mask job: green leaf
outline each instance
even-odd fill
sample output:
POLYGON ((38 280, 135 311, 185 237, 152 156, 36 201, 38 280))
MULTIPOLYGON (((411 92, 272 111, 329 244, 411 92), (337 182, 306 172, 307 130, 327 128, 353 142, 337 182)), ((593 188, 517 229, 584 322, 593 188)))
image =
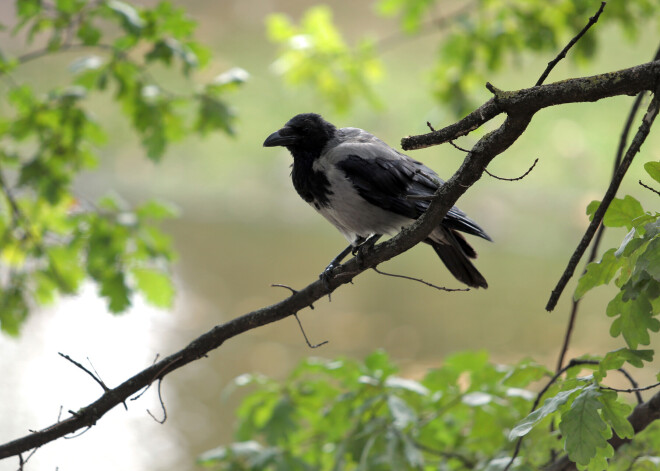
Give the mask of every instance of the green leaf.
POLYGON ((101 280, 100 285, 101 286, 100 295, 108 299, 108 307, 110 311, 115 314, 123 312, 131 305, 130 298, 130 290, 126 284, 124 274, 121 272, 117 272, 101 280))
POLYGON ((599 453, 599 449, 610 447, 606 440, 611 436, 611 432, 601 417, 598 411, 603 405, 599 398, 602 394, 592 385, 583 390, 575 399, 571 405, 570 409, 562 414, 559 427, 564 440, 564 446, 571 460, 579 465, 586 466, 599 453))
POLYGON ((644 164, 644 168, 649 175, 657 182, 660 183, 660 162, 657 162, 651 161, 644 164))
POLYGON ((539 380, 545 376, 550 375, 550 372, 548 368, 530 359, 523 359, 509 370, 502 382, 504 385, 519 388, 523 388, 534 382, 539 380))
POLYGON ((593 220, 594 215, 601 203, 601 201, 596 200, 592 200, 588 205, 586 209, 586 213, 589 217, 590 220, 593 220))
POLYGON ((50 272, 51 278, 64 293, 72 293, 76 292, 85 276, 85 272, 82 263, 80 251, 80 247, 74 244, 70 244, 66 246, 55 246, 48 248, 47 253, 50 264, 50 272))
POLYGON ((289 397, 282 397, 275 405, 269 418, 264 427, 265 436, 267 443, 273 445, 287 440, 288 436, 298 428, 298 425, 294 419, 296 412, 296 408, 289 397))
POLYGON ((560 392, 554 396, 546 399, 541 407, 531 413, 517 424, 510 432, 508 436, 509 440, 513 440, 529 433, 533 427, 546 417, 556 411, 564 404, 577 392, 584 389, 583 385, 566 391, 560 392))
POLYGON ((614 198, 607 210, 603 219, 603 225, 610 227, 626 227, 629 231, 632 227, 632 221, 636 218, 644 215, 644 211, 639 201, 627 194, 623 199, 614 198))
POLYGON ((648 345, 650 341, 649 331, 656 332, 660 331, 660 321, 653 317, 653 311, 652 306, 646 296, 641 295, 634 299, 623 300, 623 292, 619 292, 608 304, 606 312, 609 317, 619 316, 613 322, 610 329, 610 333, 614 338, 622 334, 626 342, 631 349, 636 349, 639 344, 648 345))
POLYGON ((617 401, 617 393, 613 391, 603 390, 598 398, 602 405, 602 417, 612 428, 617 435, 623 439, 632 439, 635 434, 633 427, 627 418, 632 410, 631 406, 622 402, 617 401))
POLYGON ((615 256, 615 249, 610 249, 602 255, 602 259, 598 262, 593 262, 587 265, 585 272, 579 280, 574 295, 574 300, 577 300, 584 296, 587 292, 597 286, 608 284, 622 266, 623 261, 615 256))
POLYGON ((147 301, 156 306, 162 308, 168 308, 172 306, 175 292, 174 287, 169 276, 160 271, 146 268, 134 268, 131 272, 136 281, 137 287, 144 295, 147 301))
POLYGON ((136 215, 141 219, 146 219, 161 220, 174 218, 178 216, 179 212, 177 207, 167 202, 155 200, 151 200, 141 205, 135 211, 136 215))
POLYGON ((18 336, 21 326, 24 322, 28 313, 28 307, 23 294, 24 287, 22 285, 22 280, 13 280, 16 284, 0 291, 0 329, 5 333, 11 336, 18 336))
POLYGON ((81 23, 76 32, 76 36, 81 40, 84 45, 92 46, 98 44, 102 36, 101 30, 93 25, 90 20, 86 20, 81 23))
POLYGON ((655 280, 660 281, 660 237, 655 237, 648 245, 642 254, 640 254, 637 260, 637 264, 636 269, 644 270, 650 274, 655 280))
POLYGON ((364 363, 370 376, 380 380, 384 380, 398 370, 391 361, 385 350, 376 350, 376 351, 367 356, 364 363))
POLYGON ((449 368, 462 372, 482 371, 488 365, 488 352, 482 350, 480 351, 470 351, 454 353, 448 356, 445 360, 445 365, 449 368))
POLYGON ((654 350, 634 350, 626 348, 623 348, 608 352, 600 363, 600 364, 603 369, 610 370, 621 368, 625 362, 627 362, 636 367, 641 368, 644 366, 644 361, 649 362, 653 362, 654 350))
POLYGON ((231 135, 235 133, 233 126, 235 115, 232 109, 223 101, 209 95, 199 95, 199 105, 197 117, 195 124, 195 130, 201 134, 205 135, 212 131, 219 130, 231 135))

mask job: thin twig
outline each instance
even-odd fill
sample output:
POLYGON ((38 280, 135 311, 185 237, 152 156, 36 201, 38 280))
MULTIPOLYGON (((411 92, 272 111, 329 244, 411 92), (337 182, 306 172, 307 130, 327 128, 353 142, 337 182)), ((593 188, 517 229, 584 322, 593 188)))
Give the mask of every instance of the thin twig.
POLYGON ((659 196, 660 196, 660 191, 653 188, 645 184, 644 184, 640 179, 638 183, 643 187, 653 192, 659 196))
POLYGON ((74 360, 68 355, 58 352, 61 357, 67 360, 85 372, 97 382, 102 388, 106 392, 110 390, 100 378, 78 362, 74 360))
POLYGON ((448 288, 432 284, 421 279, 404 275, 390 273, 381 271, 376 267, 372 267, 373 270, 382 275, 399 278, 405 279, 418 282, 438 290, 450 292, 459 291, 470 291, 470 288, 448 288))
MULTIPOLYGON (((65 440, 77 438, 83 435, 87 432, 92 428, 91 424, 90 426, 88 426, 83 429, 80 432, 73 435, 63 437, 65 440)), ((74 415, 73 411, 68 411, 74 415)))
MULTIPOLYGON (((518 177, 514 178, 505 178, 495 175, 486 169, 484 169, 485 173, 494 178, 499 180, 506 181, 516 181, 521 180, 527 176, 535 167, 539 159, 536 158, 531 167, 522 175, 518 177)), ((450 140, 449 143, 456 149, 469 154, 470 151, 455 144, 453 140, 450 140)), ((427 125, 432 129, 430 130, 435 131, 428 122, 427 125)))
POLYGON ((643 399, 638 389, 639 388, 639 384, 637 382, 628 371, 623 368, 619 368, 618 371, 626 377, 631 384, 635 394, 638 404, 642 404, 643 403, 643 399))
POLYGON ((533 170, 537 163, 539 159, 537 158, 536 158, 532 165, 525 173, 518 177, 514 178, 506 178, 497 176, 491 173, 488 169, 484 169, 485 173, 486 173, 490 176, 498 180, 506 181, 510 181, 510 182, 522 180, 524 178, 533 170))
POLYGON ((605 7, 606 3, 604 0, 601 4, 599 9, 595 15, 589 18, 587 25, 575 36, 559 54, 555 59, 548 63, 547 67, 534 86, 541 86, 554 67, 564 58, 565 58, 567 53, 579 40, 598 20, 605 7))
POLYGON ((604 386, 600 387, 600 389, 609 390, 617 392, 626 393, 636 393, 653 389, 660 386, 660 383, 656 383, 645 387, 622 389, 621 389, 604 386))
POLYGON ((450 140, 449 142, 452 146, 458 150, 463 151, 461 152, 469 153, 470 151, 455 144, 453 140, 450 140))
POLYGON ((157 422, 162 425, 166 422, 168 416, 167 415, 167 410, 165 406, 164 402, 162 398, 161 386, 162 384, 162 377, 158 382, 158 387, 157 389, 158 393, 158 397, 163 413, 163 418, 161 419, 157 419, 149 409, 146 410, 149 415, 157 422))
MULTIPOLYGON (((147 385, 140 393, 133 397, 132 397, 128 400, 133 401, 134 401, 138 399, 148 391, 153 383, 153 382, 147 385)), ((157 353, 152 364, 153 365, 157 362, 161 354, 157 353)))
POLYGON ((35 454, 39 449, 39 447, 37 447, 30 451, 26 458, 23 458, 22 455, 23 454, 19 455, 19 466, 18 471, 23 471, 25 466, 28 462, 35 454))
MULTIPOLYGON (((298 291, 287 285, 281 284, 271 284, 271 287, 279 287, 290 290, 292 294, 292 296, 297 294, 299 292, 298 291)), ((313 310, 314 308, 313 304, 309 303, 309 308, 313 310)))
POLYGON ((297 314, 298 313, 294 313, 294 316, 300 328, 302 334, 309 348, 315 349, 324 345, 328 343, 330 341, 326 340, 324 341, 315 345, 311 344, 307 336, 300 320, 297 314))
POLYGON ((476 463, 467 457, 455 452, 448 452, 436 449, 423 444, 418 441, 413 439, 412 442, 416 448, 422 451, 447 459, 455 459, 461 462, 466 468, 471 469, 475 467, 476 463))
POLYGON ((660 86, 654 92, 653 97, 641 124, 611 182, 583 237, 573 253, 565 270, 556 286, 553 290, 546 306, 546 310, 553 311, 564 289, 574 273, 576 267, 601 223, 607 209, 614 198, 619 187, 632 161, 644 142, 657 115, 660 108, 660 86))

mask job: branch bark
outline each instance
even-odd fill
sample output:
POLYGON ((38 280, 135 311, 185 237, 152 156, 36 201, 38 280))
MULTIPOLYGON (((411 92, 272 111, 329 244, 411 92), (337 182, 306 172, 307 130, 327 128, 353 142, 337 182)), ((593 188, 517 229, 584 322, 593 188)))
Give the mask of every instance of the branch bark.
POLYGON ((503 92, 490 87, 496 96, 457 123, 426 135, 405 138, 402 142, 404 149, 410 150, 443 143, 470 132, 501 113, 508 115, 499 128, 481 138, 468 154, 458 171, 439 189, 425 214, 398 235, 376 246, 362 256, 362 266, 353 258, 335 270, 334 277, 327 285, 317 280, 278 303, 248 313, 216 327, 194 340, 184 348, 145 369, 116 387, 108 390, 97 400, 74 413, 69 417, 42 430, 34 432, 0 446, 0 459, 15 456, 87 427, 93 426, 104 414, 154 382, 163 378, 171 372, 205 356, 229 339, 247 331, 288 317, 307 307, 363 272, 409 249, 424 239, 462 195, 478 180, 491 160, 511 146, 525 130, 536 112, 547 107, 567 103, 588 102, 619 95, 635 95, 643 90, 653 90, 660 79, 660 60, 628 69, 590 77, 574 79, 512 92, 503 92))
POLYGON ((401 143, 403 150, 414 150, 441 144, 468 134, 503 112, 519 114, 524 113, 533 114, 546 107, 569 103, 590 102, 618 95, 636 95, 642 91, 652 91, 660 70, 660 61, 653 61, 635 67, 589 77, 570 79, 545 85, 509 92, 500 91, 490 86, 496 96, 458 122, 437 131, 415 136, 409 136, 402 139, 401 143))

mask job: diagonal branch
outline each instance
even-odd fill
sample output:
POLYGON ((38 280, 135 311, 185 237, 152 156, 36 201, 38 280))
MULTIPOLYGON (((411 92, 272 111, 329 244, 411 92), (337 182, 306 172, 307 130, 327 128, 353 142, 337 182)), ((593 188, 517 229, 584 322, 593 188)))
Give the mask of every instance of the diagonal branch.
POLYGON ((552 293, 546 306, 546 310, 553 311, 565 287, 572 276, 579 261, 589 245, 599 226, 623 179, 635 156, 640 150, 660 109, 660 86, 655 92, 639 128, 615 173, 610 184, 583 237, 571 257, 565 270, 552 293))
POLYGON ((589 18, 587 25, 573 38, 559 54, 556 58, 549 62, 547 67, 538 80, 535 85, 538 86, 544 82, 552 70, 563 58, 565 58, 567 53, 579 40, 598 20, 606 5, 606 1, 602 1, 599 9, 595 15, 589 18))
MULTIPOLYGON (((148 367, 116 387, 104 392, 98 399, 60 422, 7 443, 0 445, 0 459, 15 456, 82 429, 91 427, 107 412, 154 382, 161 379, 171 372, 205 356, 228 340, 245 332, 286 318, 309 306, 363 272, 409 249, 427 237, 461 196, 478 180, 489 163, 513 144, 527 128, 535 112, 545 107, 567 103, 592 101, 623 94, 636 94, 643 90, 653 90, 660 75, 660 62, 652 62, 632 68, 588 78, 580 78, 513 92, 494 91, 496 96, 472 114, 470 119, 431 134, 423 143, 433 145, 440 135, 444 137, 444 142, 479 126, 496 115, 505 112, 508 116, 500 127, 482 137, 469 152, 459 170, 438 189, 425 214, 396 236, 376 246, 361 257, 361 264, 354 258, 335 270, 333 279, 326 283, 317 280, 278 303, 253 311, 214 328, 195 339, 184 348, 148 367)), ((419 138, 407 138, 408 149, 421 147, 419 138)))
POLYGON ((654 61, 642 65, 618 71, 587 77, 570 79, 545 85, 509 92, 505 92, 494 89, 495 97, 456 123, 436 131, 420 135, 404 137, 401 142, 403 150, 414 150, 442 144, 470 133, 503 112, 526 113, 533 114, 543 108, 567 103, 588 102, 619 95, 637 95, 640 91, 653 90, 660 74, 660 61, 654 61))
MULTIPOLYGON (((619 139, 619 144, 615 156, 612 174, 614 176, 623 158, 628 142, 628 137, 646 92, 640 92, 636 97, 627 116, 622 132, 619 139)), ((557 363, 556 370, 558 371, 562 368, 564 360, 568 350, 577 317, 579 307, 581 300, 574 300, 573 299, 567 327, 557 363)), ((588 257, 585 263, 585 270, 587 265, 595 260, 605 231, 605 226, 601 224, 595 237, 588 257)), ((660 46, 657 47, 653 60, 660 60, 660 46)))

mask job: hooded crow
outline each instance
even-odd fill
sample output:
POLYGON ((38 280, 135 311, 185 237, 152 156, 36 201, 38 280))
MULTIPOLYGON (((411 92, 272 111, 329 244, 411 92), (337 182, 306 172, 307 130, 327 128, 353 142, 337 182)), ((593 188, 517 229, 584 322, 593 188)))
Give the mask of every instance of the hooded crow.
MULTIPOLYGON (((268 136, 263 145, 267 147, 282 146, 287 148, 293 156, 292 177, 294 187, 300 196, 338 229, 351 245, 336 257, 321 275, 325 279, 332 276, 332 271, 350 251, 359 256, 359 249, 371 245, 384 234, 393 235, 422 215, 428 207, 432 196, 443 182, 435 172, 421 163, 397 151, 371 134, 359 128, 337 128, 317 114, 307 113, 295 116, 282 128, 268 136)), ((487 288, 487 281, 469 260, 478 256, 460 232, 492 240, 479 225, 454 205, 425 241, 432 247, 455 278, 469 286, 487 288)))

